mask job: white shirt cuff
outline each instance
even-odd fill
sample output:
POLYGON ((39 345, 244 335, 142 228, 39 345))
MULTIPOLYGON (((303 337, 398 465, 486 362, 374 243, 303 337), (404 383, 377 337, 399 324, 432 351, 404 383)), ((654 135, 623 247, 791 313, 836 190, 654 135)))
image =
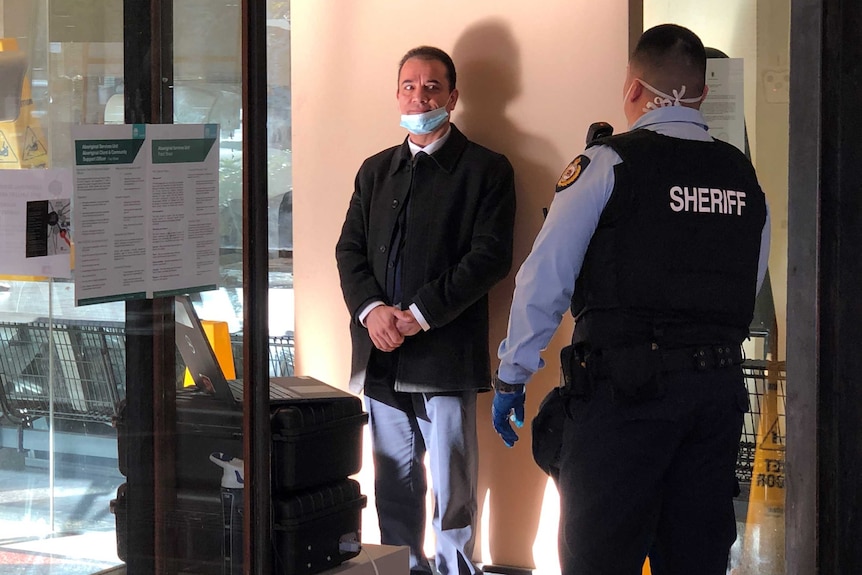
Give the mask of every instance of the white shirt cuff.
POLYGON ((376 300, 367 305, 360 313, 358 316, 359 323, 364 327, 366 327, 365 320, 370 311, 375 308, 379 306, 385 305, 382 301, 376 300))
POLYGON ((432 328, 427 322, 422 314, 419 310, 418 306, 414 303, 409 306, 409 310, 411 311, 413 315, 424 331, 428 331, 432 328))

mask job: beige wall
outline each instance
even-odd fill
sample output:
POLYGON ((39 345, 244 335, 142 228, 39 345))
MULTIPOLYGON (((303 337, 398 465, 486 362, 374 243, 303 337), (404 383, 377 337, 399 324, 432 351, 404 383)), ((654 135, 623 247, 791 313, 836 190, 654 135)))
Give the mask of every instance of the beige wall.
MULTIPOLYGON (((620 105, 628 47, 628 1, 544 0, 540 3, 506 0, 445 0, 423 5, 389 0, 294 0, 291 7, 296 329, 298 372, 345 388, 350 372, 349 318, 341 296, 333 251, 351 194, 355 172, 365 157, 402 141, 406 133, 399 127, 396 100, 397 62, 405 51, 419 44, 434 44, 450 52, 457 66, 460 97, 453 121, 476 141, 506 154, 515 167, 518 198, 515 265, 509 277, 492 292, 492 331, 489 346, 493 353, 505 333, 514 275, 529 249, 542 221, 541 209, 552 201, 555 182, 567 163, 583 149, 585 132, 592 121, 610 121, 620 132, 626 128, 620 105)), ((527 428, 515 449, 505 448, 489 424, 490 394, 482 395, 479 406, 481 458, 480 489, 488 510, 482 518, 489 529, 478 546, 480 561, 527 567, 556 564, 555 508, 551 489, 549 511, 540 519, 547 481, 531 460, 527 428)), ((540 400, 558 380, 558 350, 570 336, 571 322, 567 320, 545 355, 548 367, 530 383, 527 414, 534 414, 540 400)), ((373 542, 377 534, 372 500, 363 520, 364 540, 373 542)), ((360 475, 364 494, 373 494, 369 463, 360 475)))

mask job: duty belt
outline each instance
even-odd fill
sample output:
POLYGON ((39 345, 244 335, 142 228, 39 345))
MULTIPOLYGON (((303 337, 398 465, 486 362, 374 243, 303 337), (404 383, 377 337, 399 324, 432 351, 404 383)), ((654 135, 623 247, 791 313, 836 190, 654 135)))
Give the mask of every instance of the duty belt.
MULTIPOLYGON (((736 344, 725 344, 666 349, 660 347, 656 344, 652 344, 652 348, 648 353, 655 353, 657 357, 659 370, 663 372, 686 371, 704 371, 716 369, 721 369, 741 364, 745 358, 740 346, 736 344)), ((585 363, 588 371, 593 378, 600 379, 608 376, 608 372, 601 350, 579 354, 579 360, 585 363)))
POLYGON ((676 371, 693 370, 701 371, 724 368, 741 364, 744 358, 741 347, 737 345, 727 345, 692 347, 679 349, 659 350, 662 360, 662 365, 665 371, 676 371))

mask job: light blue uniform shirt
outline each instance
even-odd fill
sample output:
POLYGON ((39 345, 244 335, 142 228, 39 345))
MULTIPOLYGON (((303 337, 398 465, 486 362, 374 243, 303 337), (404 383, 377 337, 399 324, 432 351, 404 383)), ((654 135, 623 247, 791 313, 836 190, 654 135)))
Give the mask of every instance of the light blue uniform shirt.
MULTIPOLYGON (((555 195, 543 226, 534 243, 531 252, 518 271, 506 338, 499 346, 499 379, 509 383, 525 383, 545 364, 540 354, 547 346, 569 308, 576 280, 580 272, 588 246, 614 187, 614 166, 623 161, 611 147, 597 145, 582 152, 591 161, 573 184, 555 195)), ((680 106, 658 108, 641 116, 631 129, 645 128, 667 136, 690 140, 711 141, 705 120, 698 110, 680 106)), ((759 290, 765 275, 769 248, 770 220, 768 211, 762 234, 757 284, 759 290)))

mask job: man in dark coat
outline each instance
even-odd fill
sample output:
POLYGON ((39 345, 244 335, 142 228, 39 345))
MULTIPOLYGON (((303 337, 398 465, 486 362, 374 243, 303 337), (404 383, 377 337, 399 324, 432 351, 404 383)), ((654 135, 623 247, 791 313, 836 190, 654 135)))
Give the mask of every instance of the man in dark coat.
POLYGON ((448 119, 458 100, 455 68, 450 56, 437 48, 422 46, 409 51, 400 61, 397 95, 402 125, 410 133, 403 143, 368 158, 359 170, 336 253, 343 294, 351 316, 352 358, 351 391, 358 393, 364 390, 370 423, 375 470, 375 493, 382 543, 409 546, 411 574, 432 573, 424 548, 426 476, 424 458, 429 453, 434 495, 435 563, 440 574, 479 572, 472 560, 477 514, 477 472, 476 395, 490 388, 490 363, 488 347, 488 290, 508 273, 511 265, 515 199, 513 170, 506 157, 469 141, 448 119))

